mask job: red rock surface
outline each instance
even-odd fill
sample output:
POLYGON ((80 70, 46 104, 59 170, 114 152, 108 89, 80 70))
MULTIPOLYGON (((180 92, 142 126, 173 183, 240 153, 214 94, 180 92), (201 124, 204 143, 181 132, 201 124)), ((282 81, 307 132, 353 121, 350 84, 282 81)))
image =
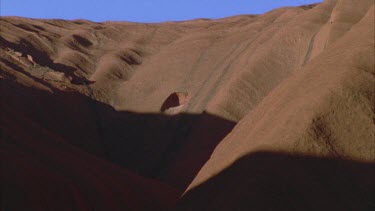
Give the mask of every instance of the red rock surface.
POLYGON ((0 17, 1 145, 1 174, 2 210, 261 210, 372 210, 374 206, 375 187, 374 180, 375 144, 374 108, 375 102, 374 4, 372 0, 327 0, 320 4, 277 9, 261 15, 246 15, 214 20, 198 20, 152 24, 117 22, 96 23, 84 20, 47 20, 7 17, 0 17))

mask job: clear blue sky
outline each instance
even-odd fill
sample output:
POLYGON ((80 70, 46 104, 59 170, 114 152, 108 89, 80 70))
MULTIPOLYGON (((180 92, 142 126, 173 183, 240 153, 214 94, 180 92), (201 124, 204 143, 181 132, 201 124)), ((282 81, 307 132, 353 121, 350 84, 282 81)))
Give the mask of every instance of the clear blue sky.
POLYGON ((285 6, 294 6, 318 2, 323 0, 0 0, 0 16, 17 16, 35 18, 46 18, 75 19, 86 19, 94 21, 104 21, 108 20, 119 21, 150 22, 173 21, 185 20, 197 18, 219 18, 242 14, 260 14, 275 8, 285 6))

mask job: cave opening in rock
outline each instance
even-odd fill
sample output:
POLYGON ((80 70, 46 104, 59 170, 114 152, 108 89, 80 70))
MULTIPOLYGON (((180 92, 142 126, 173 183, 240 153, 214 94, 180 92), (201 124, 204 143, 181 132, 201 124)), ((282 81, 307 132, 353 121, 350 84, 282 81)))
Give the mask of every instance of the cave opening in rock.
POLYGON ((160 110, 161 112, 165 112, 168 110, 185 105, 188 101, 188 93, 186 92, 175 92, 171 94, 167 97, 167 98, 162 105, 160 110))

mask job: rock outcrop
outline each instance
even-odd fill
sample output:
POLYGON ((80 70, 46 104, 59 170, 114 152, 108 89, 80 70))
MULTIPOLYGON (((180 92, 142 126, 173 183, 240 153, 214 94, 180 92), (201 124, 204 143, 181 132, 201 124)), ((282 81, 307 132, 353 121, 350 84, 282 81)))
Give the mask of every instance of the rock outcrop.
POLYGON ((116 22, 97 23, 84 20, 45 20, 10 17, 0 17, 1 145, 2 170, 0 183, 2 190, 2 209, 7 210, 262 210, 373 210, 375 190, 374 176, 375 150, 375 101, 374 0, 327 0, 322 3, 298 7, 287 7, 274 10, 261 15, 245 15, 215 20, 197 20, 151 24, 116 22))

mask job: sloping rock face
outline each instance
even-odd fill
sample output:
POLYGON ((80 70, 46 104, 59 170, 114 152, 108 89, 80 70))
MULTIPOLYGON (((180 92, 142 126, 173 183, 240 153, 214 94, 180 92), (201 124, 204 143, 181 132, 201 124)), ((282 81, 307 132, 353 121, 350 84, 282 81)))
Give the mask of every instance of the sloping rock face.
MULTIPOLYGON (((181 204, 181 210, 228 210, 233 208, 240 210, 250 206, 256 210, 271 210, 275 209, 288 210, 336 210, 349 210, 353 209, 366 210, 373 209, 375 189, 374 183, 375 141, 374 108, 375 102, 374 57, 374 7, 371 1, 362 1, 358 7, 349 1, 338 1, 334 2, 326 2, 319 6, 334 4, 331 19, 327 24, 332 25, 330 31, 326 36, 327 45, 323 51, 300 69, 292 74, 264 98, 260 104, 246 115, 226 138, 217 146, 210 159, 201 170, 188 189, 181 204), (349 8, 356 8, 356 14, 352 16, 349 8)), ((319 31, 314 39, 323 39, 319 31)))
POLYGON ((1 178, 3 210, 276 210, 374 210, 375 115, 374 4, 373 0, 327 0, 320 4, 277 9, 261 15, 239 16, 216 20, 198 20, 152 24, 117 22, 98 23, 87 21, 42 20, 11 17, 0 17, 1 143, 2 169, 1 178))

